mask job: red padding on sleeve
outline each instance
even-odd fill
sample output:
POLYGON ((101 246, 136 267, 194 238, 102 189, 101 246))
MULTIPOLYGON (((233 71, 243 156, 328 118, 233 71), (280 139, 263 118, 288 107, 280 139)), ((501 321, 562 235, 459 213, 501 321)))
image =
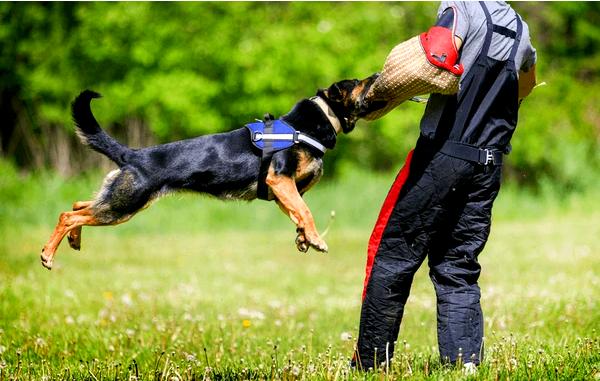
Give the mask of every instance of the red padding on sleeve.
POLYGON ((458 63, 459 55, 454 40, 452 30, 439 26, 432 26, 427 33, 425 32, 420 35, 420 41, 429 62, 434 65, 459 76, 463 73, 464 69, 462 64, 458 63))
POLYGON ((374 260, 379 247, 384 230, 387 224, 393 209, 398 199, 400 192, 408 177, 409 173, 412 156, 414 150, 411 150, 408 154, 404 165, 397 176, 383 204, 379 215, 371 235, 368 246, 368 252, 366 268, 366 277, 365 277, 362 297, 363 301, 366 295, 367 286, 369 281, 374 260))

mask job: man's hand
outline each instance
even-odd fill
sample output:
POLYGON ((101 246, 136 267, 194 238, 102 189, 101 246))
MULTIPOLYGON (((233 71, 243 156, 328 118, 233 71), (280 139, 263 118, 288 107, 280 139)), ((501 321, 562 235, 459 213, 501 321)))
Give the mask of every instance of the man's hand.
POLYGON ((527 71, 519 70, 518 91, 518 97, 520 101, 529 95, 536 84, 536 76, 535 69, 536 68, 535 64, 527 71))

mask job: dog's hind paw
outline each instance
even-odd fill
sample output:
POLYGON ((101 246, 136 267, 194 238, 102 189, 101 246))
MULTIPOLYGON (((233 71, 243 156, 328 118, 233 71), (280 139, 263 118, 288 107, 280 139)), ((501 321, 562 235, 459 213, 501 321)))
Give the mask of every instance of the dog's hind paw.
POLYGON ((45 249, 42 249, 42 253, 40 257, 42 266, 50 270, 52 269, 53 261, 53 256, 49 255, 48 256, 44 254, 45 249))
POLYGON ((79 239, 73 238, 70 234, 66 236, 68 237, 67 238, 69 246, 73 249, 79 251, 81 250, 81 244, 79 239))

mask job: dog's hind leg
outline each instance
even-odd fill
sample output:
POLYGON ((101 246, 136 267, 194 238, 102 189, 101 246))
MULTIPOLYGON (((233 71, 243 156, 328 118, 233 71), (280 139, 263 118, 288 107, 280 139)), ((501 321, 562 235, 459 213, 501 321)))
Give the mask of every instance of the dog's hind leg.
POLYGON ((75 229, 85 225, 93 226, 96 225, 100 225, 99 221, 94 217, 94 212, 93 207, 89 206, 82 209, 74 211, 64 212, 60 214, 58 223, 54 231, 49 240, 42 250, 41 258, 42 264, 46 268, 51 269, 56 251, 60 243, 66 234, 75 229))
MULTIPOLYGON (((82 227, 80 226, 75 228, 68 233, 67 238, 69 246, 75 250, 80 250, 81 246, 81 241, 82 227)), ((88 207, 92 205, 93 201, 78 201, 73 204, 73 211, 77 211, 88 207)))
POLYGON ((51 269, 57 248, 66 235, 83 226, 102 226, 119 224, 127 221, 148 203, 152 193, 145 188, 140 177, 133 170, 118 170, 112 172, 107 176, 96 200, 89 204, 85 202, 75 204, 73 208, 82 207, 81 209, 61 213, 58 222, 53 233, 42 251, 41 260, 44 267, 51 269))

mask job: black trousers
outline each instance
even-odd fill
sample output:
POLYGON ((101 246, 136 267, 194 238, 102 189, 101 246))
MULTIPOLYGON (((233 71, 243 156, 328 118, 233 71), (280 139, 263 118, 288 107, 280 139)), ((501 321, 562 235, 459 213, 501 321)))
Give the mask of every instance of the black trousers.
POLYGON ((492 205, 500 186, 501 166, 486 166, 451 157, 439 152, 426 138, 421 137, 413 153, 408 175, 394 203, 385 203, 392 206, 372 258, 368 262, 367 276, 361 313, 357 352, 354 359, 358 366, 367 369, 383 362, 392 357, 404 309, 414 275, 427 256, 430 270, 430 277, 436 291, 437 303, 438 344, 442 360, 454 363, 462 355, 462 361, 479 363, 483 350, 483 323, 478 282, 481 269, 477 259, 489 236, 492 205))

